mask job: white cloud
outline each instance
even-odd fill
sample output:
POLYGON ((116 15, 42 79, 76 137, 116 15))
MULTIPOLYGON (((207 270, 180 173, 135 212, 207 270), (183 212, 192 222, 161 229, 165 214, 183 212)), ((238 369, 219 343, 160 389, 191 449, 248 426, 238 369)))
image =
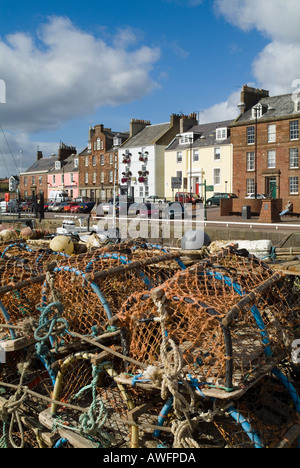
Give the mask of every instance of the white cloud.
POLYGON ((300 19, 300 15, 299 0, 215 0, 214 6, 216 11, 227 19, 227 21, 245 31, 253 29, 257 30, 270 39, 270 42, 253 61, 253 73, 258 82, 258 86, 269 90, 271 95, 287 93, 292 92, 292 84, 294 80, 300 77, 300 31, 299 27, 300 19))
POLYGON ((7 36, 5 41, 0 41, 1 78, 6 82, 6 102, 1 125, 9 130, 18 130, 28 132, 36 132, 56 129, 64 122, 88 114, 103 105, 117 105, 142 98, 157 86, 150 75, 154 65, 161 55, 159 49, 142 46, 133 49, 135 39, 133 30, 128 30, 121 37, 118 33, 112 46, 97 38, 76 28, 68 18, 52 17, 46 24, 42 24, 38 33, 38 39, 24 33, 18 33, 7 36), (130 44, 132 49, 126 49, 130 44))
POLYGON ((12 175, 17 175, 32 165, 35 161, 38 148, 43 151, 44 157, 50 157, 52 153, 58 154, 59 143, 47 142, 31 141, 27 133, 22 132, 14 134, 15 133, 8 132, 1 129, 0 134, 0 177, 4 177, 12 175))
POLYGON ((299 25, 300 17, 299 0, 215 0, 215 10, 221 14, 231 23, 246 31, 255 28, 272 39, 291 41, 299 40, 299 25))
POLYGON ((207 123, 233 119, 237 118, 238 114, 239 114, 237 106, 240 101, 240 91, 231 94, 227 100, 223 102, 214 105, 200 112, 200 123, 207 123))

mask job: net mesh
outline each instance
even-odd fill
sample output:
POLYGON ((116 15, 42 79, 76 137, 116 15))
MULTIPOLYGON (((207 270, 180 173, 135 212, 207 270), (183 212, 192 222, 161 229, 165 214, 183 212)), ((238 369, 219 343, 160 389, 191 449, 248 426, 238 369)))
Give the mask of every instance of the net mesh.
POLYGON ((298 395, 299 368, 291 360, 291 344, 299 335, 299 297, 300 289, 298 277, 282 275, 247 252, 229 248, 212 255, 205 252, 203 259, 185 268, 178 252, 171 252, 161 246, 138 240, 107 245, 81 254, 69 256, 44 248, 35 249, 24 242, 1 243, 0 304, 2 315, 0 342, 6 353, 0 372, 2 434, 1 447, 53 447, 68 448, 80 446, 127 448, 132 447, 198 447, 275 447, 283 442, 289 446, 296 446, 300 401, 298 395))

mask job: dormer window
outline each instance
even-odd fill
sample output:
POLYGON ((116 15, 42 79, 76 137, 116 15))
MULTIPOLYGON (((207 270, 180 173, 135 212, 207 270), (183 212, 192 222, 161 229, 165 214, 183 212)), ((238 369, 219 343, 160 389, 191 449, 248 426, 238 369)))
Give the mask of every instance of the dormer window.
POLYGON ((224 140, 228 138, 228 130, 225 126, 225 128, 218 128, 216 131, 216 139, 217 141, 224 140))
POLYGON ((74 168, 78 168, 78 158, 77 158, 75 159, 74 160, 74 168))
POLYGON ((296 112, 300 112, 300 98, 299 98, 294 102, 295 106, 294 111, 296 112))
POLYGON ((188 144, 193 142, 194 140, 194 134, 192 133, 185 133, 181 135, 180 134, 179 143, 180 144, 188 144))
POLYGON ((114 136, 113 142, 113 146, 116 147, 121 145, 122 141, 120 137, 116 136, 115 138, 114 136))
POLYGON ((252 108, 252 118, 261 118, 265 113, 268 109, 268 107, 267 106, 260 103, 258 104, 252 108))
POLYGON ((60 161, 56 161, 55 164, 55 170, 60 170, 61 168, 61 162, 60 161))

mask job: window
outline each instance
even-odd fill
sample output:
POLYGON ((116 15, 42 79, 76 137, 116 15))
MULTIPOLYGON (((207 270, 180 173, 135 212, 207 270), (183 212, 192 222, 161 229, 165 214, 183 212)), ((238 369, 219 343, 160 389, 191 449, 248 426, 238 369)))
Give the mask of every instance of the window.
POLYGON ((61 162, 60 161, 56 161, 55 164, 55 169, 57 170, 61 169, 61 162))
POLYGON ((276 125, 274 124, 270 124, 272 125, 268 125, 268 143, 272 143, 276 142, 276 125))
POLYGON ((120 146, 122 142, 121 138, 119 137, 114 137, 113 142, 113 146, 120 146))
POLYGON ((255 182, 253 178, 249 179, 247 179, 246 186, 247 195, 249 195, 255 192, 255 182))
POLYGON ((96 149, 99 150, 101 149, 101 139, 98 137, 96 141, 96 149))
POLYGON ((103 172, 101 172, 100 177, 101 177, 100 181, 102 182, 100 183, 104 183, 105 179, 105 173, 103 172))
POLYGON ((290 193, 291 194, 298 194, 299 184, 299 178, 297 177, 290 177, 289 181, 290 193))
POLYGON ((294 121, 290 122, 290 140, 298 140, 299 138, 299 121, 294 121))
POLYGON ((96 165, 96 157, 94 154, 92 157, 92 166, 95 167, 96 165))
POLYGON ((149 195, 149 186, 147 185, 145 185, 145 197, 148 197, 149 195))
POLYGON ((85 173, 85 181, 86 185, 88 182, 88 178, 89 174, 87 173, 85 173))
POLYGON ((216 140, 223 140, 227 139, 228 135, 227 128, 220 128, 216 130, 216 140))
POLYGON ((268 167, 269 169, 277 167, 276 166, 276 151, 274 150, 270 151, 268 151, 268 167))
POLYGON ((216 161, 221 159, 221 148, 214 148, 214 160, 216 161))
POLYGON ((180 151, 181 152, 177 152, 177 163, 182 163, 182 152, 180 151))
POLYGON ((52 182, 54 186, 56 183, 56 178, 54 174, 52 177, 52 182))
POLYGON ((97 183, 96 182, 96 172, 93 172, 93 184, 97 183))
POLYGON ((89 160, 88 156, 85 156, 85 167, 88 167, 88 158, 89 160))
POLYGON ((247 143, 248 145, 256 143, 255 142, 255 127, 253 126, 249 127, 247 127, 247 143))
POLYGON ((113 163, 113 155, 111 152, 109 155, 109 164, 112 165, 113 163))
POLYGON ((39 176, 39 185, 42 185, 42 176, 39 176))
POLYGON ((61 184, 64 185, 64 174, 62 174, 61 177, 61 184))
POLYGON ((78 168, 78 158, 77 158, 75 159, 74 160, 74 168, 78 168))
POLYGON ((111 169, 109 172, 109 183, 112 183, 113 181, 113 172, 111 169))
POLYGON ((198 162, 199 160, 199 150, 197 149, 193 151, 193 162, 198 162))
POLYGON ((215 168, 214 171, 213 175, 214 183, 215 187, 217 185, 220 185, 221 179, 221 170, 219 168, 215 168))
POLYGON ((25 176, 24 179, 24 186, 27 186, 27 176, 25 176))
POLYGON ((101 154, 100 157, 100 163, 103 167, 104 163, 104 154, 101 154))
POLYGON ((253 152, 248 152, 247 155, 247 171, 254 171, 255 169, 255 153, 253 152))
POLYGON ((72 172, 70 175, 70 182, 73 183, 74 183, 74 175, 72 172))
POLYGON ((290 169, 300 168, 299 167, 299 152, 298 148, 291 148, 290 151, 290 169))
POLYGON ((185 144, 192 143, 194 139, 193 134, 194 133, 185 133, 187 134, 182 134, 179 140, 179 144, 185 144))
POLYGON ((145 186, 141 185, 139 187, 139 197, 142 198, 144 197, 144 187, 145 186))
POLYGON ((32 185, 35 185, 35 176, 32 176, 32 185))

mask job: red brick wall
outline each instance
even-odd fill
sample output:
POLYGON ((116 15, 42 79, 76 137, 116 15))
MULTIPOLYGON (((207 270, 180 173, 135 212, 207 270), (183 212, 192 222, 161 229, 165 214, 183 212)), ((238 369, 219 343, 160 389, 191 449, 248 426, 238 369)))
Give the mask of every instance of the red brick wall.
MULTIPOLYGON (((266 177, 276 177, 277 181, 277 198, 282 198, 284 206, 289 199, 294 203, 294 211, 300 212, 300 199, 299 195, 290 195, 289 190, 289 178, 293 176, 298 176, 300 185, 300 169, 290 169, 290 148, 298 148, 300 157, 300 141, 290 141, 290 123, 291 119, 262 123, 258 122, 257 127, 257 189, 258 193, 266 193, 266 177), (276 150, 276 169, 268 169, 267 159, 269 150, 276 150), (268 143, 268 124, 276 124, 276 143, 268 143)), ((255 126, 255 120, 248 125, 232 127, 231 132, 231 141, 233 145, 233 191, 241 198, 246 197, 246 178, 255 178, 255 171, 251 171, 247 172, 247 152, 255 151, 255 145, 247 145, 247 126, 255 126)))

